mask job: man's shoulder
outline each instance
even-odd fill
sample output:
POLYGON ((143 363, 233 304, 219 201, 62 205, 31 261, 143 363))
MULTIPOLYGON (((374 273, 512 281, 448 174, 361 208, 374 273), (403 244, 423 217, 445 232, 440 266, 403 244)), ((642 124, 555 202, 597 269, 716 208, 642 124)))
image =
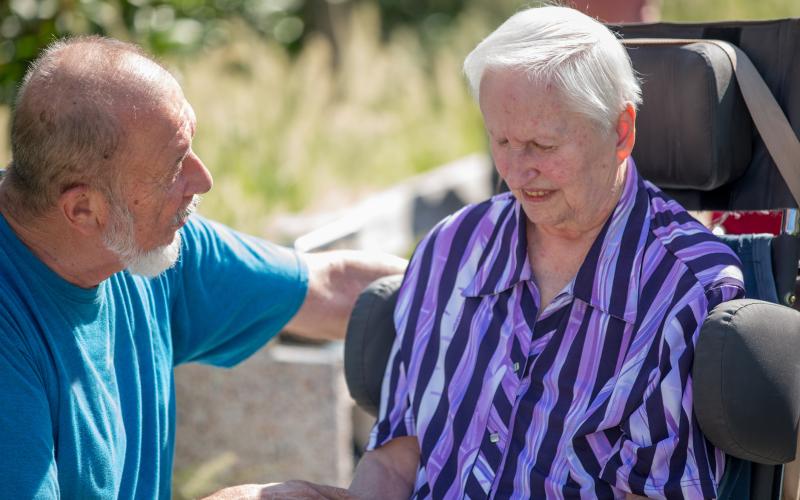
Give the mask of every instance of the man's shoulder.
POLYGON ((198 214, 194 214, 188 218, 188 220, 181 230, 183 243, 183 247, 195 245, 197 241, 205 239, 214 239, 219 238, 220 228, 220 224, 204 217, 198 214))
POLYGON ((35 312, 38 306, 36 303, 48 294, 48 290, 38 286, 34 276, 27 272, 27 268, 21 268, 15 264, 15 256, 0 249, 0 334, 10 330, 20 332, 26 330, 25 326, 35 320, 35 312))
POLYGON ((662 248, 662 254, 674 259, 706 289, 722 281, 741 286, 743 280, 740 260, 731 249, 678 203, 651 184, 647 183, 648 194, 650 199, 650 229, 652 243, 662 248))
POLYGON ((0 265, 0 322, 0 365, 7 369, 18 369, 22 364, 38 371, 48 364, 50 348, 42 330, 41 324, 42 318, 37 317, 38 306, 30 296, 30 290, 22 290, 3 278, 3 269, 0 265))
POLYGON ((257 241, 259 245, 274 245, 274 244, 255 236, 238 231, 218 221, 206 218, 198 214, 193 214, 181 230, 182 246, 181 252, 188 250, 192 252, 199 251, 208 251, 215 253, 226 247, 239 249, 244 242, 252 243, 257 241))
POLYGON ((224 242, 231 239, 229 233, 233 232, 221 223, 206 218, 198 214, 193 214, 188 219, 185 225, 180 229, 181 245, 179 257, 174 266, 158 278, 168 278, 180 273, 187 262, 195 262, 203 255, 214 255, 225 247, 224 242))

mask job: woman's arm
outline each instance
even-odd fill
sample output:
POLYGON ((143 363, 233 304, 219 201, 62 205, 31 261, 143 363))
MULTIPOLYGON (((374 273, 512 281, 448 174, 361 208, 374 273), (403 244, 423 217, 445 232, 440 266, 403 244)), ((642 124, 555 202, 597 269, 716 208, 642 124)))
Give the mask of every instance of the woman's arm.
POLYGON ((366 452, 357 467, 354 478, 349 490, 357 499, 370 499, 379 498, 388 500, 397 499, 406 500, 412 495, 420 457, 420 450, 416 437, 407 436, 395 438, 375 450, 366 452))

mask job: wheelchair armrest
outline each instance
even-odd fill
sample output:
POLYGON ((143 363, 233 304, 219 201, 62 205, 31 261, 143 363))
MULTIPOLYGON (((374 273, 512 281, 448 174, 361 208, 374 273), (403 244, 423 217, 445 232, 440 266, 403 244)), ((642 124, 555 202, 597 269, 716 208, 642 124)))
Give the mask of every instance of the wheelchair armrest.
POLYGON ((797 425, 800 414, 800 312, 775 304, 758 300, 743 299, 722 303, 714 309, 703 324, 696 348, 693 368, 694 408, 700 427, 710 441, 728 454, 747 460, 770 465, 789 462, 795 459, 797 436, 797 425))
POLYGON ((344 368, 347 387, 352 397, 360 407, 373 416, 377 416, 384 373, 396 334, 393 316, 398 291, 402 281, 402 274, 378 279, 367 287, 357 299, 348 324, 344 350, 344 368))

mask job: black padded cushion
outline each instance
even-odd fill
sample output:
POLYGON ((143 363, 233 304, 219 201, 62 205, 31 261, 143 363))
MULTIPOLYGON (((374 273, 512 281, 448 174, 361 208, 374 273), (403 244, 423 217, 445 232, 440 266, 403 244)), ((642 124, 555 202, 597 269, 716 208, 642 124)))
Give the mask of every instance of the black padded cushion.
POLYGON ((396 334, 393 319, 393 315, 399 289, 402 281, 402 275, 383 277, 369 285, 359 296, 350 317, 345 341, 344 364, 346 383, 352 397, 360 407, 375 417, 378 411, 383 376, 396 334))
MULTIPOLYGON (((800 51, 800 18, 767 21, 726 21, 718 22, 636 24, 614 26, 613 29, 626 39, 644 38, 703 39, 724 40, 737 46, 747 54, 786 114, 795 132, 800 136, 800 78, 800 64, 796 63, 800 51)), ((748 168, 738 179, 719 188, 709 191, 694 191, 686 189, 666 189, 667 193, 678 200, 685 208, 695 210, 765 210, 797 207, 797 202, 793 198, 770 156, 762 139, 755 130, 747 140, 752 150, 748 168)), ((675 74, 665 78, 673 80, 676 85, 684 81, 683 74, 675 74)), ((648 169, 641 161, 637 164, 644 169, 648 169)), ((743 146, 737 142, 733 142, 736 147, 743 146)), ((687 126, 673 123, 674 127, 687 126)), ((645 93, 650 95, 650 91, 645 88, 645 93)), ((662 99, 658 94, 653 99, 662 99)))
POLYGON ((800 312, 779 305, 752 299, 743 299, 723 303, 715 308, 704 323, 697 344, 693 368, 695 414, 702 430, 712 443, 729 454, 750 461, 766 464, 779 464, 794 460, 796 449, 796 432, 800 408, 800 312))
POLYGON ((750 164, 753 126, 737 84, 730 60, 720 47, 707 42, 698 42, 685 45, 640 45, 628 43, 627 48, 634 67, 642 81, 643 102, 637 118, 637 138, 633 155, 641 175, 663 188, 709 191, 740 178, 750 164))

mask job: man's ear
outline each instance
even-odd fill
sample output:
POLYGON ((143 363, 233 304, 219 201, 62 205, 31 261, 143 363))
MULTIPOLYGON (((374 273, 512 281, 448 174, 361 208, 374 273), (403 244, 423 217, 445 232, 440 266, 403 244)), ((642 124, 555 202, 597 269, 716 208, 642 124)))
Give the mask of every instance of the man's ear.
POLYGON ((108 206, 105 197, 98 191, 84 184, 78 184, 65 189, 59 198, 59 207, 61 214, 70 226, 82 234, 87 235, 94 235, 101 231, 106 223, 108 214, 108 206))
POLYGON ((616 146, 616 153, 617 161, 621 162, 629 156, 634 148, 636 131, 635 129, 636 111, 631 103, 627 103, 625 108, 620 114, 617 121, 616 130, 617 141, 616 146))

